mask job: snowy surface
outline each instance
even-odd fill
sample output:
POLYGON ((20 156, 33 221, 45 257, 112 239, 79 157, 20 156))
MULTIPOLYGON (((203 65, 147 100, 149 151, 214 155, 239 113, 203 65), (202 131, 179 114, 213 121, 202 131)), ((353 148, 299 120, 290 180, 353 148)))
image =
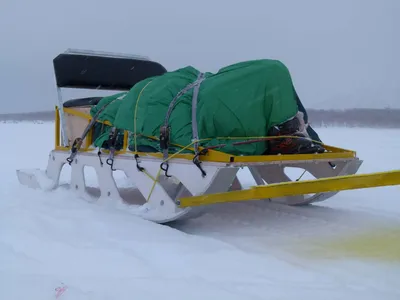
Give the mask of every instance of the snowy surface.
MULTIPOLYGON (((0 189, 0 299, 8 300, 21 299, 37 300, 58 299, 70 300, 93 299, 176 299, 348 299, 400 299, 400 187, 390 187, 342 192, 332 199, 315 206, 299 208, 278 206, 263 202, 233 203, 210 207, 205 215, 198 218, 165 226, 138 219, 127 212, 109 208, 75 198, 65 189, 48 192, 32 190, 19 185, 15 172, 19 168, 46 167, 48 151, 53 147, 53 123, 0 124, 0 135, 3 141, 0 189)), ((400 130, 346 129, 324 128, 317 130, 326 143, 355 150, 364 161, 360 173, 400 169, 400 130)), ((241 178, 246 179, 247 173, 242 171, 241 178)))

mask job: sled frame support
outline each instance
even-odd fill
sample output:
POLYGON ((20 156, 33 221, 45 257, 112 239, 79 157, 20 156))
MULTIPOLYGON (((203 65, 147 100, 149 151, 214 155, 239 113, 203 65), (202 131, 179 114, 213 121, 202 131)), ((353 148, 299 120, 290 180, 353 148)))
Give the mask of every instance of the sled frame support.
MULTIPOLYGON (((285 167, 292 167, 306 170, 317 178, 332 177, 356 173, 362 161, 356 159, 343 159, 311 161, 294 159, 285 161, 243 162, 231 163, 203 161, 201 166, 208 176, 203 177, 198 169, 190 160, 179 158, 174 158, 169 161, 168 174, 173 177, 165 177, 160 170, 162 159, 144 154, 136 161, 132 153, 118 154, 114 159, 113 168, 124 172, 130 183, 140 192, 142 206, 129 206, 135 213, 145 219, 160 223, 164 223, 178 219, 198 213, 197 204, 188 204, 187 199, 193 196, 197 196, 224 193, 230 191, 239 191, 245 189, 246 183, 242 182, 237 175, 240 169, 247 167, 257 185, 262 186, 269 184, 292 181, 285 171, 285 167), (137 162, 145 171, 140 171, 137 167, 137 162), (336 164, 334 168, 328 162, 336 164)), ((94 168, 98 179, 100 194, 99 201, 127 206, 126 201, 122 198, 121 193, 114 178, 112 169, 106 164, 100 165, 97 153, 88 151, 77 154, 70 166, 70 190, 80 198, 89 199, 84 171, 86 165, 94 168)), ((60 175, 70 153, 64 150, 52 150, 49 155, 48 164, 46 171, 36 170, 18 170, 17 174, 21 184, 34 188, 39 188, 45 190, 52 190, 59 186, 60 175)), ((335 195, 337 191, 317 193, 313 195, 297 195, 287 196, 283 195, 270 200, 289 205, 304 205, 325 200, 335 195)), ((225 198, 221 199, 213 198, 207 204, 222 202, 230 200, 225 198)), ((108 156, 104 153, 100 157, 104 162, 108 156)))

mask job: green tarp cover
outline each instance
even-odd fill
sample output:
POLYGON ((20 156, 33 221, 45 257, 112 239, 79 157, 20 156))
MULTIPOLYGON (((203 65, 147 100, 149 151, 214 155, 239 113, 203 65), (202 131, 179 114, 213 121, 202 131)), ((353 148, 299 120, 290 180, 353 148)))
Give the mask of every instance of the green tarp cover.
MULTIPOLYGON (((267 132, 272 126, 282 123, 295 116, 298 111, 298 107, 290 74, 285 65, 279 61, 265 59, 241 62, 221 69, 216 73, 204 73, 205 79, 200 83, 196 112, 198 132, 201 146, 209 146, 223 143, 227 145, 219 150, 236 155, 261 155, 267 150, 267 142, 262 142, 235 146, 231 143, 239 141, 227 138, 254 137, 260 137, 267 136, 267 132)), ((180 91, 198 79, 200 71, 190 66, 147 79, 138 83, 128 92, 103 98, 91 111, 92 117, 104 104, 111 103, 100 115, 99 119, 109 121, 119 129, 136 133, 136 147, 150 146, 159 151, 159 142, 147 137, 159 137, 161 127, 164 123, 170 103, 180 91)), ((184 146, 191 144, 193 139, 192 126, 192 105, 193 87, 177 99, 167 122, 171 129, 170 142, 184 146)), ((101 147, 108 137, 107 131, 95 140, 95 145, 101 147)), ((135 139, 130 138, 130 146, 134 148, 135 139)))

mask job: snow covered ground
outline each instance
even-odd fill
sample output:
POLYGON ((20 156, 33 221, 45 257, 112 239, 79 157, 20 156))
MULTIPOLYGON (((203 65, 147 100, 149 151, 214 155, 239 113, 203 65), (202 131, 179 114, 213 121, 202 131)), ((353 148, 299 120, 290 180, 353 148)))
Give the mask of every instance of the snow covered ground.
MULTIPOLYGON (((223 204, 212 207, 201 217, 167 226, 156 224, 136 218, 128 212, 109 208, 75 198, 65 189, 49 192, 31 190, 19 185, 15 172, 18 168, 46 167, 48 151, 53 147, 53 124, 18 123, 14 124, 2 123, 0 127, 2 141, 0 179, 0 299, 8 300, 21 299, 37 300, 58 299, 70 300, 141 299, 227 299, 231 300, 240 299, 400 299, 400 186, 342 192, 330 200, 312 207, 294 208, 258 202, 223 204)), ((325 143, 356 150, 364 162, 359 172, 368 172, 400 169, 400 130, 390 130, 335 128, 317 129, 325 143)), ((244 171, 241 175, 244 180, 247 175, 244 171)))

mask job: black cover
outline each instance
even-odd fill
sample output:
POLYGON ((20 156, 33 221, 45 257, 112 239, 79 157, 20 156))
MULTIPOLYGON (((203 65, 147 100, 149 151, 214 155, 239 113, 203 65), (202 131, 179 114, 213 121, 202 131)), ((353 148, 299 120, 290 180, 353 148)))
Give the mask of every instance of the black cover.
POLYGON ((53 62, 57 86, 61 88, 74 88, 124 91, 129 90, 138 82, 147 78, 164 74, 167 70, 159 63, 139 58, 117 57, 112 57, 99 55, 75 54, 63 53, 54 58, 53 62))
POLYGON ((72 99, 67 101, 63 103, 63 107, 68 108, 73 107, 92 106, 97 105, 100 100, 105 97, 86 97, 88 98, 84 98, 72 99))

